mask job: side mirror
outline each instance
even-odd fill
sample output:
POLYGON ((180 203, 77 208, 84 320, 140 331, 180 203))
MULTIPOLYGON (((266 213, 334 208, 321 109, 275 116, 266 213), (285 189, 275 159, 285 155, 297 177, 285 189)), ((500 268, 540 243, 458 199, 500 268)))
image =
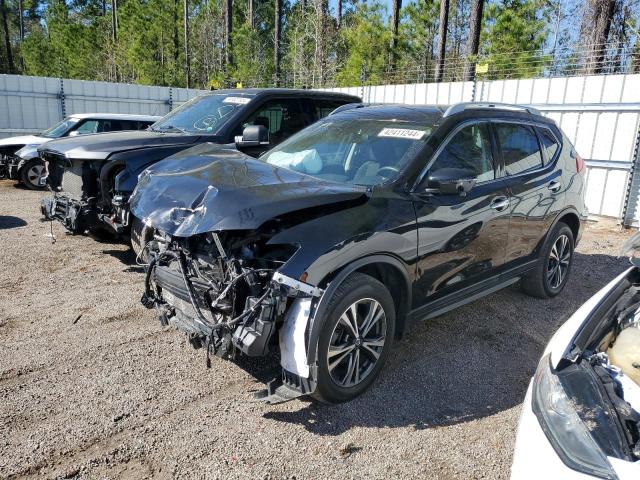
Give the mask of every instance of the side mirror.
POLYGON ((447 195, 456 195, 465 196, 474 186, 476 182, 476 174, 473 170, 457 168, 445 168, 429 173, 426 188, 423 189, 424 193, 437 193, 447 195))
POLYGON ((253 147, 269 145, 269 131, 264 125, 250 125, 245 127, 241 136, 235 136, 236 148, 247 147, 253 147))

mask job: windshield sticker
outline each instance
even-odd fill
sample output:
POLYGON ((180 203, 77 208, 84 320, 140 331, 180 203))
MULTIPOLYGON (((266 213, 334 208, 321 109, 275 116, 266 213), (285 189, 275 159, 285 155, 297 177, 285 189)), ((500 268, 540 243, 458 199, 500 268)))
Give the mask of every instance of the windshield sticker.
POLYGON ((419 140, 424 136, 425 132, 420 130, 399 128, 384 128, 379 132, 378 137, 384 137, 403 138, 413 140, 419 140))
POLYGON ((250 98, 242 97, 226 97, 223 101, 223 103, 231 104, 244 105, 248 104, 251 100, 250 98))

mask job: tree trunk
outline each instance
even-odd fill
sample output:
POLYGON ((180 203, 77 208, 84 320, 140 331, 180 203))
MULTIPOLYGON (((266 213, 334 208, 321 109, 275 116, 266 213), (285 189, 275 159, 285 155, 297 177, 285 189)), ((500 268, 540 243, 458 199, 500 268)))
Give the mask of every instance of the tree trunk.
POLYGON ((253 29, 255 27, 254 18, 254 1, 256 0, 248 0, 247 17, 248 22, 249 26, 253 29))
POLYGON ((402 6, 402 0, 393 0, 392 5, 392 20, 391 18, 392 33, 390 49, 390 67, 393 72, 396 66, 397 56, 397 47, 398 33, 400 14, 400 10, 402 6))
POLYGON ((339 29, 341 28, 342 20, 342 0, 337 0, 336 12, 337 16, 336 15, 337 28, 339 29))
POLYGON ((24 4, 23 0, 19 0, 18 4, 19 12, 19 24, 20 40, 24 40, 25 33, 24 20, 24 13, 23 15, 24 8, 24 4))
POLYGON ((449 4, 449 0, 441 0, 440 6, 439 29, 438 35, 439 39, 437 62, 435 74, 435 82, 441 82, 443 77, 445 61, 446 43, 448 24, 449 4))
POLYGON ((233 15, 232 8, 233 7, 232 0, 225 0, 225 58, 225 71, 228 77, 230 71, 233 60, 232 51, 232 19, 233 15))
POLYGON ((177 79, 177 71, 179 63, 179 45, 178 16, 178 0, 174 0, 173 15, 173 56, 174 60, 173 71, 173 75, 172 82, 176 83, 177 79))
POLYGON ((475 78, 476 62, 479 49, 479 41, 482 24, 482 20, 484 0, 473 0, 471 7, 470 18, 470 27, 467 51, 467 57, 465 63, 464 81, 470 81, 475 78))
POLYGON ((4 32, 4 38, 5 46, 7 57, 7 61, 8 73, 15 73, 15 67, 11 48, 10 37, 5 0, 0 0, 0 13, 2 16, 2 25, 4 32))
POLYGON ((189 4, 188 0, 184 0, 184 39, 185 61, 185 71, 186 87, 190 89, 190 63, 189 40, 189 4))
POLYGON ((603 72, 604 68, 603 62, 606 51, 606 46, 616 6, 616 0, 591 0, 589 3, 589 19, 585 29, 592 32, 591 43, 589 47, 590 52, 585 65, 585 74, 599 74, 603 72))
MULTIPOLYGON (((431 66, 431 61, 433 58, 433 35, 425 34, 423 46, 423 59, 424 77, 425 75, 424 82, 428 81, 428 73, 431 66)), ((431 27, 431 19, 425 19, 425 32, 429 32, 431 27)), ((424 7, 428 9, 432 5, 433 0, 424 0, 424 7)))
POLYGON ((112 36, 114 44, 117 40, 118 20, 117 8, 118 10, 117 4, 117 0, 112 0, 112 36))
POLYGON ((274 35, 274 74, 275 86, 280 86, 280 67, 281 53, 280 49, 281 35, 282 9, 282 0, 275 0, 275 12, 274 35))

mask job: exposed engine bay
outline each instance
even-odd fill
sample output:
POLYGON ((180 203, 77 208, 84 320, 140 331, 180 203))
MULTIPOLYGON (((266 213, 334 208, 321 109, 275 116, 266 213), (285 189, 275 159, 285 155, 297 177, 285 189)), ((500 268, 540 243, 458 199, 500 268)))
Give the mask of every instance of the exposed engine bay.
POLYGON ((208 366, 210 366, 210 354, 232 360, 239 355, 258 357, 279 352, 278 333, 283 326, 288 309, 298 299, 310 298, 320 295, 322 290, 276 272, 295 251, 297 247, 288 245, 266 245, 272 234, 258 231, 234 231, 218 233, 207 233, 184 238, 158 234, 147 245, 150 261, 146 269, 145 292, 141 302, 148 308, 156 308, 161 324, 174 326, 187 335, 189 341, 194 348, 205 348, 208 366))
MULTIPOLYGON (((602 395, 608 407, 612 409, 614 419, 620 434, 620 442, 627 454, 627 459, 634 461, 640 460, 640 285, 634 284, 629 287, 609 310, 600 323, 602 330, 598 329, 599 333, 593 344, 595 349, 584 352, 580 361, 593 372, 603 388, 602 395)), ((587 426, 592 419, 595 431, 598 416, 601 412, 587 416, 587 426)))

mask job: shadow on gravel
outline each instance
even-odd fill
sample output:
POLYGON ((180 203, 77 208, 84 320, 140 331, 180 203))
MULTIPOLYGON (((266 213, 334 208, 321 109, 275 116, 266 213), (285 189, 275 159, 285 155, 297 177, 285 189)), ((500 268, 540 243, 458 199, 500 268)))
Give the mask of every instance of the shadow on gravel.
POLYGON ((109 255, 117 259, 123 264, 128 267, 123 270, 126 272, 133 272, 140 273, 144 274, 145 271, 143 266, 136 264, 136 256, 132 249, 128 248, 130 249, 124 250, 113 249, 111 250, 103 250, 102 253, 109 255))
POLYGON ((0 215, 0 230, 6 229, 10 229, 22 227, 27 225, 27 222, 23 219, 18 217, 12 216, 8 216, 0 215))
POLYGON ((627 260, 605 255, 587 255, 576 253, 571 276, 565 289, 559 297, 549 300, 531 298, 522 293, 517 285, 434 319, 414 324, 403 340, 397 342, 386 366, 372 388, 360 397, 347 404, 328 406, 313 402, 296 411, 269 411, 263 416, 272 420, 303 425, 310 432, 321 435, 338 435, 353 427, 389 428, 406 427, 421 429, 458 424, 486 417, 519 405, 523 400, 528 384, 546 344, 557 329, 584 302, 628 265, 627 260))

